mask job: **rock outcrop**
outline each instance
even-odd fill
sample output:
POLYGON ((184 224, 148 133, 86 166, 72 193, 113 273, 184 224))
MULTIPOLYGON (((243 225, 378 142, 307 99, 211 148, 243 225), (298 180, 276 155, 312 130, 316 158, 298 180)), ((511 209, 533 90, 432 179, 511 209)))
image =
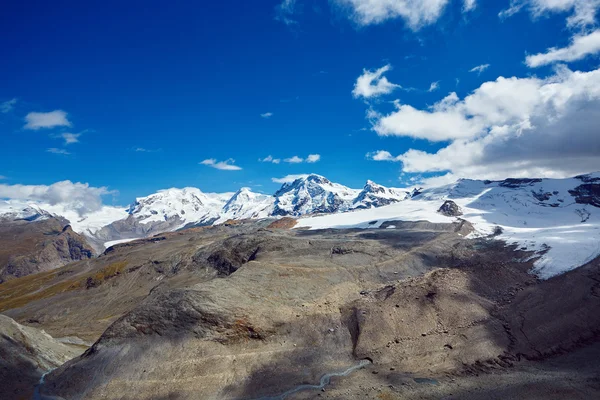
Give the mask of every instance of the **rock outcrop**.
POLYGON ((13 220, 3 219, 0 225, 0 282, 10 279, 25 276, 30 274, 54 269, 72 262, 91 258, 95 252, 83 236, 74 232, 64 219, 53 217, 46 218, 29 220, 25 219, 13 220))
POLYGON ((42 330, 19 324, 9 317, 0 314, 0 397, 4 399, 28 399, 32 398, 34 387, 43 374, 57 367, 82 353, 86 348, 64 344, 53 338, 42 330))
POLYGON ((451 200, 446 200, 438 210, 438 213, 440 213, 443 215, 450 217, 455 217, 463 215, 461 208, 453 201, 451 200))

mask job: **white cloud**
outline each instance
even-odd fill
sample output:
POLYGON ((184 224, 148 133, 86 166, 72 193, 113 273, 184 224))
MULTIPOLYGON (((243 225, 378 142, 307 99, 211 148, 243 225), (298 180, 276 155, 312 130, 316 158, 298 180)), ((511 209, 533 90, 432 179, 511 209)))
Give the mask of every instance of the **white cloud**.
POLYGON ((520 12, 524 5, 523 1, 517 0, 512 0, 510 4, 509 8, 500 11, 498 15, 501 20, 504 20, 514 15, 519 12, 520 12))
POLYGON ((353 90, 352 93, 355 98, 361 97, 366 98, 376 97, 384 94, 388 94, 397 88, 402 86, 389 82, 383 74, 391 69, 391 65, 388 64, 374 71, 363 69, 363 74, 358 77, 353 90))
POLYGON ((293 15, 295 14, 296 10, 296 0, 284 0, 275 7, 275 20, 279 21, 287 25, 297 24, 297 21, 293 19, 293 15))
POLYGON ((463 5, 463 11, 467 12, 472 10, 476 8, 477 4, 476 5, 476 0, 464 0, 463 5))
POLYGON ((274 114, 270 112, 268 112, 260 114, 261 117, 267 119, 273 116, 274 114))
POLYGON ((0 184, 0 198, 42 202, 52 205, 61 204, 80 213, 90 212, 99 210, 102 206, 102 196, 115 193, 114 191, 110 191, 105 187, 92 187, 86 183, 74 183, 67 180, 48 185, 12 185, 0 184))
POLYGON ((54 148, 48 148, 46 151, 50 153, 64 155, 70 155, 71 153, 64 149, 54 148))
MULTIPOLYGON (((291 157, 283 159, 284 162, 295 164, 306 162, 307 163, 314 163, 319 161, 321 157, 319 154, 310 154, 305 158, 300 157, 296 155, 291 157)), ((268 157, 258 159, 259 162, 269 162, 275 164, 279 164, 282 160, 279 158, 275 158, 271 155, 267 156, 268 157)))
POLYGON ((65 145, 76 143, 80 142, 78 138, 81 136, 81 133, 76 133, 78 134, 72 133, 63 133, 59 135, 59 136, 64 139, 65 143, 65 145))
POLYGON ((399 157, 394 157, 390 152, 383 150, 379 150, 375 152, 366 153, 366 157, 374 161, 390 161, 394 162, 399 161, 399 157))
POLYGON ((285 162, 290 163, 300 163, 304 162, 304 159, 295 155, 295 156, 288 158, 284 159, 285 162))
POLYGON ((235 160, 231 158, 224 161, 218 161, 215 159, 209 159, 203 160, 200 164, 209 166, 213 168, 221 170, 234 171, 241 170, 242 168, 238 166, 234 165, 235 161, 235 160))
POLYGON ((319 154, 309 154, 306 159, 306 162, 309 163, 315 163, 319 161, 321 157, 319 154))
MULTIPOLYGON (((406 23, 408 27, 414 31, 418 30, 425 26, 430 25, 436 22, 442 14, 449 0, 331 0, 335 3, 348 10, 351 18, 359 25, 363 26, 382 23, 388 20, 400 18, 406 23)), ((469 1, 463 4, 472 3, 469 1)))
POLYGON ((483 65, 476 66, 469 70, 469 72, 477 72, 479 75, 488 68, 489 68, 490 64, 481 64, 483 65))
POLYGON ((519 12, 524 8, 528 8, 533 18, 538 18, 550 13, 568 13, 567 26, 571 28, 585 27, 596 24, 596 14, 600 6, 600 0, 511 0, 509 8, 504 10, 499 13, 499 17, 503 19, 507 18, 519 12))
POLYGON ((0 112, 3 113, 7 113, 13 110, 16 103, 17 103, 17 99, 15 98, 12 99, 1 103, 0 104, 0 112))
POLYGON ((262 159, 260 159, 257 161, 264 162, 269 162, 275 164, 279 164, 281 160, 278 158, 274 158, 270 155, 262 159))
POLYGON ((439 89, 439 81, 435 81, 437 82, 432 82, 429 89, 428 88, 428 92, 433 92, 439 89))
POLYGON ((298 174, 294 175, 288 175, 281 178, 272 178, 273 183, 282 183, 280 184, 286 183, 290 183, 296 180, 296 179, 305 178, 309 176, 308 174, 298 174))
POLYGON ((396 158, 387 153, 378 154, 381 160, 392 158, 402 160, 404 172, 413 173, 450 172, 456 177, 465 177, 485 179, 500 179, 508 177, 563 177, 581 173, 600 170, 600 136, 597 131, 600 121, 600 69, 587 72, 571 71, 562 66, 554 75, 544 79, 534 77, 520 78, 499 78, 494 81, 486 82, 461 101, 456 94, 451 94, 428 110, 419 110, 409 105, 399 106, 398 110, 376 122, 375 129, 378 133, 421 138, 431 140, 450 140, 450 144, 434 153, 411 149, 396 158))
POLYGON ((572 38, 572 42, 568 47, 560 48, 551 48, 546 51, 548 52, 526 56, 526 64, 530 67, 534 68, 553 63, 562 61, 569 62, 580 60, 589 55, 592 55, 600 52, 600 29, 585 35, 577 35, 572 38))
POLYGON ((37 130, 43 128, 52 128, 62 126, 66 126, 70 127, 71 125, 67 118, 67 113, 61 110, 57 110, 49 112, 31 112, 27 114, 25 118, 26 124, 23 129, 28 129, 37 130))

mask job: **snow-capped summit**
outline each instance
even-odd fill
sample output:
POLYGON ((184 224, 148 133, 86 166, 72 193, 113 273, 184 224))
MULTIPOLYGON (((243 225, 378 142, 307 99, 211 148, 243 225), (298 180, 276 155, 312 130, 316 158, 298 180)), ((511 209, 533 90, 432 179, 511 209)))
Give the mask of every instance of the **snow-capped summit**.
POLYGON ((380 185, 368 179, 363 189, 354 200, 351 209, 361 209, 379 207, 401 201, 411 196, 410 192, 404 189, 390 188, 380 185))
POLYGON ((2 201, 0 204, 0 218, 7 220, 16 220, 39 221, 53 217, 52 214, 35 204, 31 204, 15 201, 2 201))
POLYGON ((305 177, 300 178, 290 183, 285 183, 275 194, 275 204, 273 215, 277 215, 281 216, 288 215, 297 216, 314 213, 330 213, 347 210, 360 191, 330 181, 324 177, 316 174, 312 174, 305 177))
POLYGON ((231 193, 218 194, 214 193, 204 193, 197 188, 189 187, 181 189, 173 188, 162 190, 148 196, 137 198, 135 202, 130 205, 128 212, 138 223, 147 224, 155 222, 174 221, 179 221, 180 228, 189 223, 209 223, 217 219, 222 208, 231 195, 231 193))
POLYGON ((400 220, 407 221, 452 222, 458 217, 471 223, 475 230, 471 236, 484 236, 491 235, 510 244, 516 244, 521 249, 536 252, 533 272, 542 278, 548 278, 585 264, 600 255, 600 176, 596 173, 565 179, 507 179, 499 181, 461 179, 451 184, 421 190, 418 195, 411 195, 403 201, 377 208, 360 210, 346 214, 336 214, 299 219, 296 227, 309 227, 313 229, 334 228, 376 228, 386 221, 400 220), (452 204, 453 212, 438 212, 447 202, 452 204))
POLYGON ((220 217, 215 223, 221 223, 231 219, 250 219, 265 218, 271 215, 274 207, 275 198, 272 196, 252 192, 250 188, 244 187, 237 191, 227 202, 222 208, 220 217))

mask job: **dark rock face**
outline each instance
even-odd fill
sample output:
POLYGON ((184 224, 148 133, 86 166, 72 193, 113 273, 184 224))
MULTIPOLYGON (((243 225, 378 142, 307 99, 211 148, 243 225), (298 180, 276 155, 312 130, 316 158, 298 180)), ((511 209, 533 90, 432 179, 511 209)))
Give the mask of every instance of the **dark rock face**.
POLYGON ((0 315, 0 399, 19 399, 32 398, 34 386, 48 369, 55 368, 81 353, 73 347, 63 344, 49 336, 43 331, 27 326, 21 325, 12 319, 4 315, 0 315))
POLYGON ((400 191, 401 190, 387 188, 368 180, 363 189, 353 202, 352 209, 365 209, 384 206, 398 202, 405 198, 410 197, 409 193, 400 191))
POLYGON ((583 175, 579 175, 574 178, 581 180, 582 182, 589 183, 593 183, 600 182, 600 177, 594 177, 589 174, 585 174, 583 175))
POLYGON ((451 200, 446 200, 438 210, 438 212, 446 216, 450 217, 454 217, 463 215, 461 208, 454 202, 451 200))
POLYGON ((529 179, 525 178, 521 179, 510 178, 504 180, 499 183, 499 186, 510 188, 517 188, 521 187, 530 186, 536 183, 542 182, 542 179, 529 179))
POLYGON ((588 204, 596 207, 600 207, 600 183, 586 183, 576 187, 575 189, 568 191, 575 199, 578 204, 588 204))
POLYGON ((3 220, 0 229, 0 241, 2 245, 0 252, 0 282, 8 279, 25 276, 30 274, 54 269, 72 262, 91 258, 95 253, 84 237, 74 232, 69 225, 65 225, 63 220, 55 218, 30 221, 25 220, 11 221, 3 220))
POLYGON ((307 177, 298 179, 293 182, 284 184, 274 195, 275 199, 275 207, 272 213, 273 216, 285 216, 289 215, 298 216, 308 213, 333 213, 339 211, 345 203, 343 199, 335 192, 329 191, 328 186, 333 184, 330 181, 323 177, 316 175, 311 175, 307 177), (285 203, 291 199, 292 207, 285 203))
POLYGON ((537 192, 535 191, 531 191, 532 195, 539 201, 542 202, 546 201, 550 199, 552 195, 552 193, 548 192, 544 192, 541 190, 537 192))

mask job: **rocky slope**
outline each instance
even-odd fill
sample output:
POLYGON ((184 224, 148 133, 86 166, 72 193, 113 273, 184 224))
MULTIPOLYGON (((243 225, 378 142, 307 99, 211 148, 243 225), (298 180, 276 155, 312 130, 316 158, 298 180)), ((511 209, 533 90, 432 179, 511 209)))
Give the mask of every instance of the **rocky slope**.
MULTIPOLYGON (((303 383, 317 383, 323 374, 346 369, 364 358, 374 362, 347 382, 359 381, 382 390, 417 376, 442 381, 450 374, 459 380, 466 374, 521 368, 519 359, 543 360, 555 354, 575 350, 594 338, 600 330, 600 303, 595 295, 600 266, 597 261, 556 278, 540 281, 528 272, 532 267, 531 253, 492 239, 464 239, 472 230, 467 222, 439 223, 389 221, 374 230, 265 230, 266 222, 191 229, 116 246, 98 259, 61 268, 54 276, 27 282, 0 289, 0 309, 19 321, 33 321, 59 337, 86 331, 85 338, 101 337, 88 352, 50 374, 43 392, 67 398, 128 398, 122 393, 136 393, 136 398, 181 398, 242 399, 276 395, 303 383), (75 306, 85 302, 86 310, 75 306)), ((333 382, 340 399, 364 396, 364 386, 338 386, 340 378, 333 382)), ((310 393, 299 393, 297 398, 312 398, 310 393)), ((581 390, 595 390, 584 382, 581 390)))
POLYGON ((403 189, 389 188, 379 185, 374 182, 369 180, 365 185, 363 189, 352 202, 351 209, 365 209, 384 206, 404 200, 411 197, 413 192, 403 189))
POLYGON ((25 209, 19 214, 5 215, 0 221, 0 282, 28 275, 34 273, 55 269, 74 261, 89 259, 93 256, 94 252, 92 248, 87 242, 85 237, 74 232, 64 219, 55 217, 42 211, 31 209, 25 209))
POLYGON ((65 362, 81 354, 85 348, 64 344, 53 338, 42 330, 20 325, 10 318, 0 314, 0 394, 7 399, 32 399, 34 388, 43 374, 59 366, 65 362))
POLYGON ((290 215, 297 216, 313 213, 330 213, 347 210, 352 201, 357 196, 358 191, 330 181, 321 176, 312 174, 306 177, 297 179, 290 183, 286 183, 273 195, 276 199, 273 215, 284 216, 290 215))

